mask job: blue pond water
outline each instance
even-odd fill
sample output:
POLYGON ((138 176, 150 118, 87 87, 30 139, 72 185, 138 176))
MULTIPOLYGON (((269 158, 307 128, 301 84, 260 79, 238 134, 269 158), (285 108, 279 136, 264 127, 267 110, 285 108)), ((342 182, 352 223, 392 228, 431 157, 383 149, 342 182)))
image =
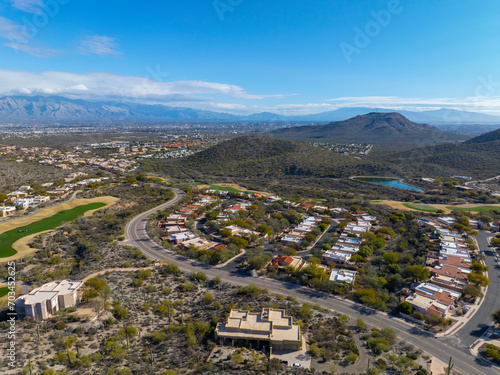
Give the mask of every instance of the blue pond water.
POLYGON ((403 183, 397 180, 390 180, 374 179, 364 178, 361 180, 360 178, 359 180, 372 183, 390 187, 398 188, 408 190, 417 191, 422 192, 423 190, 417 187, 403 183))

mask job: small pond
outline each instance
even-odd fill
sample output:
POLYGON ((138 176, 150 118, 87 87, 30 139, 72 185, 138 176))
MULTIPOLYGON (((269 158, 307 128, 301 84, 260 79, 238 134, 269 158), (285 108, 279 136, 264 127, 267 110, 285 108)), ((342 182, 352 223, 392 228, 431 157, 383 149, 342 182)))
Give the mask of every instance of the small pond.
POLYGON ((385 186, 403 189, 422 192, 423 190, 417 187, 400 182, 398 179, 384 178, 361 177, 356 177, 355 180, 372 183, 385 186))

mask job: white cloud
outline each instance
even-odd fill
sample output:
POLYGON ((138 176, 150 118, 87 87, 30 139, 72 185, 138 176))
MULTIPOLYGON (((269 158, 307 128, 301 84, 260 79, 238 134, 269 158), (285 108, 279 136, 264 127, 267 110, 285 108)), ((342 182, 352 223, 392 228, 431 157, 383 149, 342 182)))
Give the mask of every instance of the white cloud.
POLYGON ((35 47, 28 44, 8 43, 4 43, 3 46, 27 53, 31 55, 36 57, 47 58, 52 57, 60 53, 61 51, 54 49, 43 48, 39 47, 35 47))
POLYGON ((4 17, 0 17, 0 37, 7 40, 11 43, 27 43, 28 39, 24 27, 4 17))
POLYGON ((177 81, 159 82, 145 77, 133 76, 125 76, 104 72, 97 72, 85 74, 81 74, 53 71, 38 73, 0 69, 0 95, 27 94, 51 94, 64 95, 69 97, 96 100, 127 100, 148 103, 195 102, 205 102, 213 100, 206 95, 218 95, 241 99, 263 99, 269 97, 276 97, 276 95, 258 95, 248 94, 239 86, 213 82, 197 81, 177 81))
POLYGON ((346 107, 364 107, 383 108, 399 110, 420 111, 434 110, 442 108, 453 109, 464 111, 488 113, 497 113, 500 105, 500 96, 478 96, 463 98, 433 98, 429 99, 423 98, 404 98, 396 96, 369 96, 367 97, 342 97, 325 100, 334 103, 337 108, 346 107))
POLYGON ((200 81, 155 81, 145 68, 145 77, 119 75, 107 72, 97 72, 82 74, 54 71, 38 73, 0 69, 0 96, 15 95, 59 95, 75 99, 124 101, 148 104, 161 104, 227 112, 239 114, 248 114, 260 112, 271 112, 286 116, 311 114, 335 110, 344 107, 373 107, 402 110, 420 111, 441 108, 455 109, 465 111, 495 114, 500 114, 500 96, 466 98, 462 99, 450 98, 422 99, 383 96, 375 97, 341 97, 315 103, 285 104, 273 105, 275 101, 268 101, 264 99, 286 98, 284 95, 268 95, 248 93, 240 86, 223 83, 200 81))
POLYGON ((59 53, 61 51, 38 46, 33 46, 29 37, 24 27, 4 17, 0 17, 0 38, 7 40, 1 45, 18 51, 27 53, 33 56, 46 58, 51 57, 59 53))
POLYGON ((13 7, 28 13, 40 13, 42 10, 44 6, 44 0, 10 0, 10 2, 13 7))
POLYGON ((103 56, 108 55, 119 55, 120 53, 118 50, 118 44, 115 38, 110 37, 102 35, 94 35, 90 36, 86 36, 80 43, 78 49, 79 53, 84 54, 94 54, 103 56))

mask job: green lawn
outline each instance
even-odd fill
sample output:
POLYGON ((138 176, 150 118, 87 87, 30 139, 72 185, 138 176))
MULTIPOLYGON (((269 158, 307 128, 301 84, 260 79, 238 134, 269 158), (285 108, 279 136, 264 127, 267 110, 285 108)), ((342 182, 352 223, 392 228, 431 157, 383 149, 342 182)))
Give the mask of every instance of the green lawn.
POLYGON ((438 212, 438 209, 430 206, 429 205, 412 203, 404 203, 403 205, 408 208, 420 211, 427 212, 435 213, 438 212))
POLYGON ((237 193, 239 192, 249 194, 255 194, 255 192, 239 190, 231 187, 227 187, 216 185, 211 185, 210 184, 209 189, 213 190, 222 191, 227 191, 237 193))
POLYGON ((7 287, 4 287, 0 288, 0 298, 6 296, 8 294, 9 290, 9 288, 7 287))
POLYGON ((452 210, 468 212, 477 212, 475 213, 485 212, 489 211, 496 210, 500 211, 500 207, 492 206, 479 206, 471 208, 458 207, 452 206, 447 206, 447 209, 452 210))
POLYGON ((25 226, 14 229, 0 234, 0 258, 10 257, 14 255, 18 252, 12 248, 13 243, 26 236, 53 229, 61 225, 62 223, 71 221, 81 216, 88 211, 98 209, 107 205, 104 203, 95 202, 97 203, 93 203, 79 206, 72 209, 59 212, 52 216, 30 224, 25 226), (18 232, 26 230, 28 232, 18 232))

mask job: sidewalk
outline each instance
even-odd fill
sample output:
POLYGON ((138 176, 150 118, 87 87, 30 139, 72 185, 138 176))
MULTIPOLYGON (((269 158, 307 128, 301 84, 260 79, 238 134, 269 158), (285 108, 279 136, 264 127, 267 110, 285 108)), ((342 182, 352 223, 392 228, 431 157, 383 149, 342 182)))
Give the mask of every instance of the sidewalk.
POLYGON ((470 353, 479 360, 487 362, 494 368, 500 372, 500 366, 493 364, 493 362, 489 361, 479 353, 479 348, 484 344, 493 344, 500 348, 500 330, 490 327, 481 337, 472 344, 469 348, 470 353))
MULTIPOLYGON (((434 337, 445 337, 453 334, 460 329, 464 325, 469 322, 478 310, 485 299, 485 297, 481 297, 483 298, 477 299, 473 305, 469 305, 470 310, 466 314, 462 316, 454 316, 453 319, 458 321, 443 332, 436 333, 434 337)), ((484 296, 486 296, 487 291, 488 287, 483 289, 484 296)))

